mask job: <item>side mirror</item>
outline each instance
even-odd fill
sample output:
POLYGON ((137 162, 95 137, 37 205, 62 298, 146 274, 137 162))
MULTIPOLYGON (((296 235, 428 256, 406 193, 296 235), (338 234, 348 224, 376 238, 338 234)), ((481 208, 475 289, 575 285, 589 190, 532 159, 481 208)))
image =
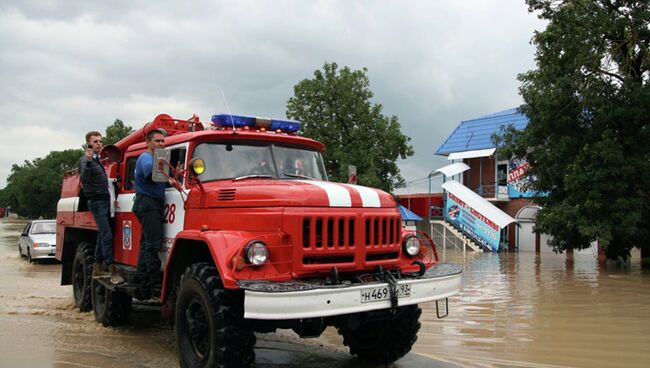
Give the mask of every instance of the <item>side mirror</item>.
POLYGON ((169 163, 171 151, 167 149, 156 149, 153 156, 152 179, 153 182, 160 182, 167 183, 169 176, 169 170, 170 166, 169 163))
POLYGON ((26 237, 27 235, 27 233, 21 233, 21 237, 26 237))

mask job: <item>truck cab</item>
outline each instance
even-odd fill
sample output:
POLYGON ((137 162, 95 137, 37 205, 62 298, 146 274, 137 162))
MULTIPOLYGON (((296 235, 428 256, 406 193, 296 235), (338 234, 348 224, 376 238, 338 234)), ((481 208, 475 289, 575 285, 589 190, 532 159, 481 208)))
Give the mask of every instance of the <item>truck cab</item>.
POLYGON ((135 190, 133 178, 136 159, 146 150, 144 137, 150 129, 165 129, 169 135, 165 138, 166 160, 154 157, 155 175, 175 178, 177 184, 166 187, 160 255, 164 277, 156 289, 162 315, 172 320, 182 367, 250 366, 254 360, 255 331, 266 332, 289 327, 305 338, 319 336, 327 326, 336 326, 353 355, 372 362, 389 363, 409 352, 419 330, 419 303, 444 300, 459 292, 461 267, 439 263, 434 243, 426 234, 403 230, 397 204, 389 193, 365 186, 329 182, 321 154, 323 144, 296 134, 300 128, 300 122, 224 114, 212 116, 212 124, 205 126, 196 116, 181 121, 163 113, 137 131, 102 151, 103 163, 116 192, 113 245, 115 260, 127 283, 116 285, 90 277, 96 233, 95 221, 87 210, 76 172, 66 173, 57 210, 57 258, 63 262, 61 285, 72 284, 75 302, 81 311, 93 310, 96 320, 108 327, 127 323, 133 298, 140 299, 134 275, 140 247, 140 225, 132 209, 135 190))

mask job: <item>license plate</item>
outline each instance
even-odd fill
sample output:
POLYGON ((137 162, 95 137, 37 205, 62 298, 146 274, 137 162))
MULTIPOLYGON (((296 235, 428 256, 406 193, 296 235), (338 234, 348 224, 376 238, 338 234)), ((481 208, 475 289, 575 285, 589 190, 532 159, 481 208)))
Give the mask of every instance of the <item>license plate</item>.
MULTIPOLYGON (((375 302, 377 301, 390 300, 390 293, 388 285, 383 287, 378 287, 370 289, 361 290, 361 303, 375 302)), ((398 298, 407 297, 411 296, 411 285, 407 284, 397 285, 398 298)))

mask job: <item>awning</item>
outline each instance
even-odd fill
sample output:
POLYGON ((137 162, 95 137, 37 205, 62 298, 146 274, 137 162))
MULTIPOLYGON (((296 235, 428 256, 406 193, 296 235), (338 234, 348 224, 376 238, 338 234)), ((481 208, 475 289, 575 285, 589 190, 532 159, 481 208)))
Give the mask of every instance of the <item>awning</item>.
POLYGON ((509 224, 517 221, 504 212, 476 193, 471 190, 460 183, 452 180, 442 184, 442 188, 457 197, 478 212, 493 222, 502 229, 509 224))
POLYGON ((448 160, 471 158, 486 157, 493 155, 497 148, 488 148, 490 149, 476 150, 459 152, 455 152, 448 155, 448 160))
POLYGON ((443 174, 447 177, 449 177, 463 172, 469 169, 471 167, 461 162, 459 163, 455 163, 445 166, 434 171, 434 175, 439 173, 443 174))
POLYGON ((397 205, 400 212, 403 221, 419 221, 423 220, 423 218, 414 213, 407 208, 401 205, 397 205))

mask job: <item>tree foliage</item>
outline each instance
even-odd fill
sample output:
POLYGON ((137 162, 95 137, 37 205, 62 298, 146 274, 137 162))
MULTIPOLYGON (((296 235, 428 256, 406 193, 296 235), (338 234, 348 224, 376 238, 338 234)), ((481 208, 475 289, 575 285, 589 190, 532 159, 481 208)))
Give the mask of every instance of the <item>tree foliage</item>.
POLYGON ((552 244, 557 250, 588 247, 591 241, 598 240, 605 247, 608 258, 627 257, 631 247, 647 245, 650 226, 650 133, 648 127, 650 116, 650 52, 650 9, 647 1, 615 0, 527 0, 529 11, 538 13, 539 17, 548 21, 546 30, 534 33, 533 42, 537 48, 536 57, 537 69, 519 75, 524 105, 520 108, 531 120, 523 132, 509 128, 502 137, 505 144, 502 153, 526 157, 531 164, 530 173, 538 177, 531 189, 550 194, 537 200, 543 207, 537 218, 536 230, 554 235, 552 244))
POLYGON ((133 128, 124 124, 122 120, 116 119, 111 125, 106 128, 106 133, 104 137, 104 145, 114 144, 123 138, 127 136, 133 132, 133 128))
POLYGON ((396 116, 388 117, 382 114, 382 105, 370 103, 373 95, 369 87, 369 80, 366 74, 367 69, 353 70, 347 67, 339 68, 336 63, 325 63, 322 70, 315 70, 313 79, 301 80, 294 88, 294 96, 289 99, 287 105, 287 117, 302 121, 302 131, 304 135, 324 143, 326 147, 324 153, 325 166, 332 181, 346 182, 348 177, 348 165, 356 165, 359 183, 364 185, 377 187, 388 191, 405 184, 395 160, 413 155, 413 147, 409 144, 410 138, 402 134, 399 121, 396 116))
POLYGON ((22 165, 14 164, 7 179, 7 186, 0 191, 0 202, 4 206, 11 206, 11 211, 20 215, 33 218, 41 216, 45 218, 54 218, 56 213, 56 205, 59 199, 63 175, 65 171, 78 168, 80 158, 83 153, 82 149, 69 149, 62 151, 53 151, 43 158, 37 158, 32 161, 25 161, 22 165))

